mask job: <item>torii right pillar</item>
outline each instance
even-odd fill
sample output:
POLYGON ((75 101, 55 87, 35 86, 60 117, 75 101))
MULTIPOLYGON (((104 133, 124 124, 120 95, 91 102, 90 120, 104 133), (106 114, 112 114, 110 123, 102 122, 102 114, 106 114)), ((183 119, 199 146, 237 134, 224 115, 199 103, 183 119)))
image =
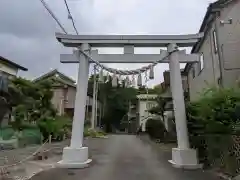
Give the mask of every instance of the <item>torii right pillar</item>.
POLYGON ((198 161, 197 155, 197 151, 195 149, 191 149, 189 145, 189 141, 187 125, 186 116, 185 105, 181 74, 180 69, 180 65, 178 56, 179 52, 175 50, 178 48, 176 44, 169 44, 167 48, 168 49, 168 53, 172 53, 169 58, 170 60, 169 64, 170 70, 170 83, 173 100, 174 110, 175 121, 177 134, 177 139, 178 147, 172 149, 172 160, 168 160, 174 167, 188 169, 194 169, 201 168, 201 166, 198 161))

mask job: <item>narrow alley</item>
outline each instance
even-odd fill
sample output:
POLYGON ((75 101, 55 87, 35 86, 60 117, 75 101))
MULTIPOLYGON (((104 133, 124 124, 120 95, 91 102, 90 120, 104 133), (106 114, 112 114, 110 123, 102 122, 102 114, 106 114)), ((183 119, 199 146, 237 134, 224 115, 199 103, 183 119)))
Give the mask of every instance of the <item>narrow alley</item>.
POLYGON ((171 157, 171 149, 157 148, 143 141, 137 137, 132 135, 110 135, 108 139, 97 139, 88 144, 90 151, 90 155, 93 161, 89 168, 72 170, 68 169, 51 169, 47 171, 44 171, 32 177, 32 180, 40 180, 44 179, 48 180, 52 179, 65 180, 100 180, 123 180, 127 179, 132 180, 198 180, 219 180, 211 174, 202 170, 194 171, 189 171, 173 168, 168 161, 171 157))

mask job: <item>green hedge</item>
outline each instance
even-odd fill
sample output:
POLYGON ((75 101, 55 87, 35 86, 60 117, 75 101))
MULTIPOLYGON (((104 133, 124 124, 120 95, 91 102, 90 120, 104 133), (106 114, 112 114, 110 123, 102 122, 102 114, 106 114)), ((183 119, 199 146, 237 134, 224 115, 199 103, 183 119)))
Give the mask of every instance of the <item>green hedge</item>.
POLYGON ((212 168, 232 176, 239 174, 240 170, 240 163, 238 159, 240 158, 239 151, 239 142, 234 141, 234 137, 236 140, 236 136, 239 140, 239 137, 234 135, 212 134, 204 134, 206 135, 190 136, 190 140, 192 147, 198 149, 199 162, 204 164, 205 168, 212 168))
POLYGON ((210 88, 205 90, 202 94, 201 98, 196 101, 188 103, 186 109, 188 120, 188 128, 190 136, 190 142, 192 147, 198 149, 198 153, 201 164, 202 162, 206 167, 210 167, 231 175, 235 175, 238 170, 240 170, 240 164, 235 160, 240 158, 240 157, 236 157, 236 152, 240 152, 239 145, 234 145, 233 138, 234 136, 238 136, 240 128, 240 88, 231 88, 227 89, 221 88, 210 88))
POLYGON ((27 144, 40 144, 42 140, 41 137, 42 136, 39 128, 36 127, 34 128, 23 129, 23 138, 22 140, 27 144))
POLYGON ((4 127, 0 129, 0 135, 3 139, 4 140, 8 140, 14 135, 14 131, 12 127, 8 126, 6 127, 4 127))
MULTIPOLYGON (((38 127, 34 126, 30 126, 27 128, 23 128, 22 130, 22 134, 19 138, 20 144, 23 145, 36 144, 40 144, 42 140, 41 139, 41 133, 38 127)), ((0 133, 3 139, 4 140, 8 140, 15 135, 13 128, 8 126, 9 127, 5 127, 0 130, 0 133)))

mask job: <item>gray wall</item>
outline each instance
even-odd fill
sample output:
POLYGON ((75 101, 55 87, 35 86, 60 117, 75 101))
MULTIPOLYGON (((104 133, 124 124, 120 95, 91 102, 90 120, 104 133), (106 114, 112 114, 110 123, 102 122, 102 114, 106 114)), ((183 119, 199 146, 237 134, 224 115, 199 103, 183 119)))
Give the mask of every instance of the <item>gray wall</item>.
POLYGON ((234 19, 233 20, 233 24, 229 25, 229 24, 222 26, 220 24, 219 29, 221 46, 222 46, 221 52, 223 55, 223 63, 222 61, 223 69, 223 83, 225 87, 229 87, 234 85, 239 78, 240 72, 240 1, 236 2, 238 3, 234 3, 223 10, 221 14, 221 19, 226 20, 230 18, 234 19))
POLYGON ((213 51, 212 46, 212 30, 206 34, 205 39, 199 51, 199 53, 203 53, 204 62, 203 64, 203 68, 204 69, 200 70, 200 64, 198 63, 193 64, 188 74, 188 78, 190 98, 192 100, 194 100, 198 98, 203 89, 216 84, 217 80, 218 77, 219 79, 219 74, 217 77, 216 71, 219 71, 219 66, 218 66, 214 64, 218 64, 218 59, 212 57, 216 55, 213 51), (193 71, 195 71, 195 76, 194 78, 193 71))
MULTIPOLYGON (((233 21, 233 24, 218 25, 221 48, 220 51, 223 55, 224 61, 222 62, 223 72, 223 82, 225 87, 233 86, 239 77, 240 71, 240 9, 240 1, 236 2, 238 3, 233 3, 229 5, 221 11, 220 20, 227 20, 232 17, 233 21)), ((198 99, 201 92, 206 88, 217 85, 219 81, 220 75, 219 61, 218 54, 214 50, 213 40, 214 22, 209 31, 205 35, 205 39, 198 53, 203 53, 204 57, 204 67, 201 72, 199 63, 193 65, 188 74, 188 80, 190 92, 190 99, 194 100, 198 99), (193 79, 193 67, 195 70, 195 76, 193 79)))

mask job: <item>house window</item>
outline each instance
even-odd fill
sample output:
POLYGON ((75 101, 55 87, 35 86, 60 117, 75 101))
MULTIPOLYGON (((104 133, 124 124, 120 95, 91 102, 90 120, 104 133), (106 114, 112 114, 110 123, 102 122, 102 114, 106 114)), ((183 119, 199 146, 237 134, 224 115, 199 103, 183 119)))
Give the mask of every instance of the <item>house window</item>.
POLYGON ((147 110, 148 110, 154 107, 156 105, 154 103, 150 102, 149 101, 146 105, 147 110))
POLYGON ((215 55, 218 51, 217 40, 216 30, 214 30, 213 33, 213 43, 215 55))
POLYGON ((193 64, 192 73, 192 77, 195 78, 195 68, 193 64))
POLYGON ((200 56, 199 69, 199 74, 201 72, 204 67, 204 54, 202 52, 200 56))

